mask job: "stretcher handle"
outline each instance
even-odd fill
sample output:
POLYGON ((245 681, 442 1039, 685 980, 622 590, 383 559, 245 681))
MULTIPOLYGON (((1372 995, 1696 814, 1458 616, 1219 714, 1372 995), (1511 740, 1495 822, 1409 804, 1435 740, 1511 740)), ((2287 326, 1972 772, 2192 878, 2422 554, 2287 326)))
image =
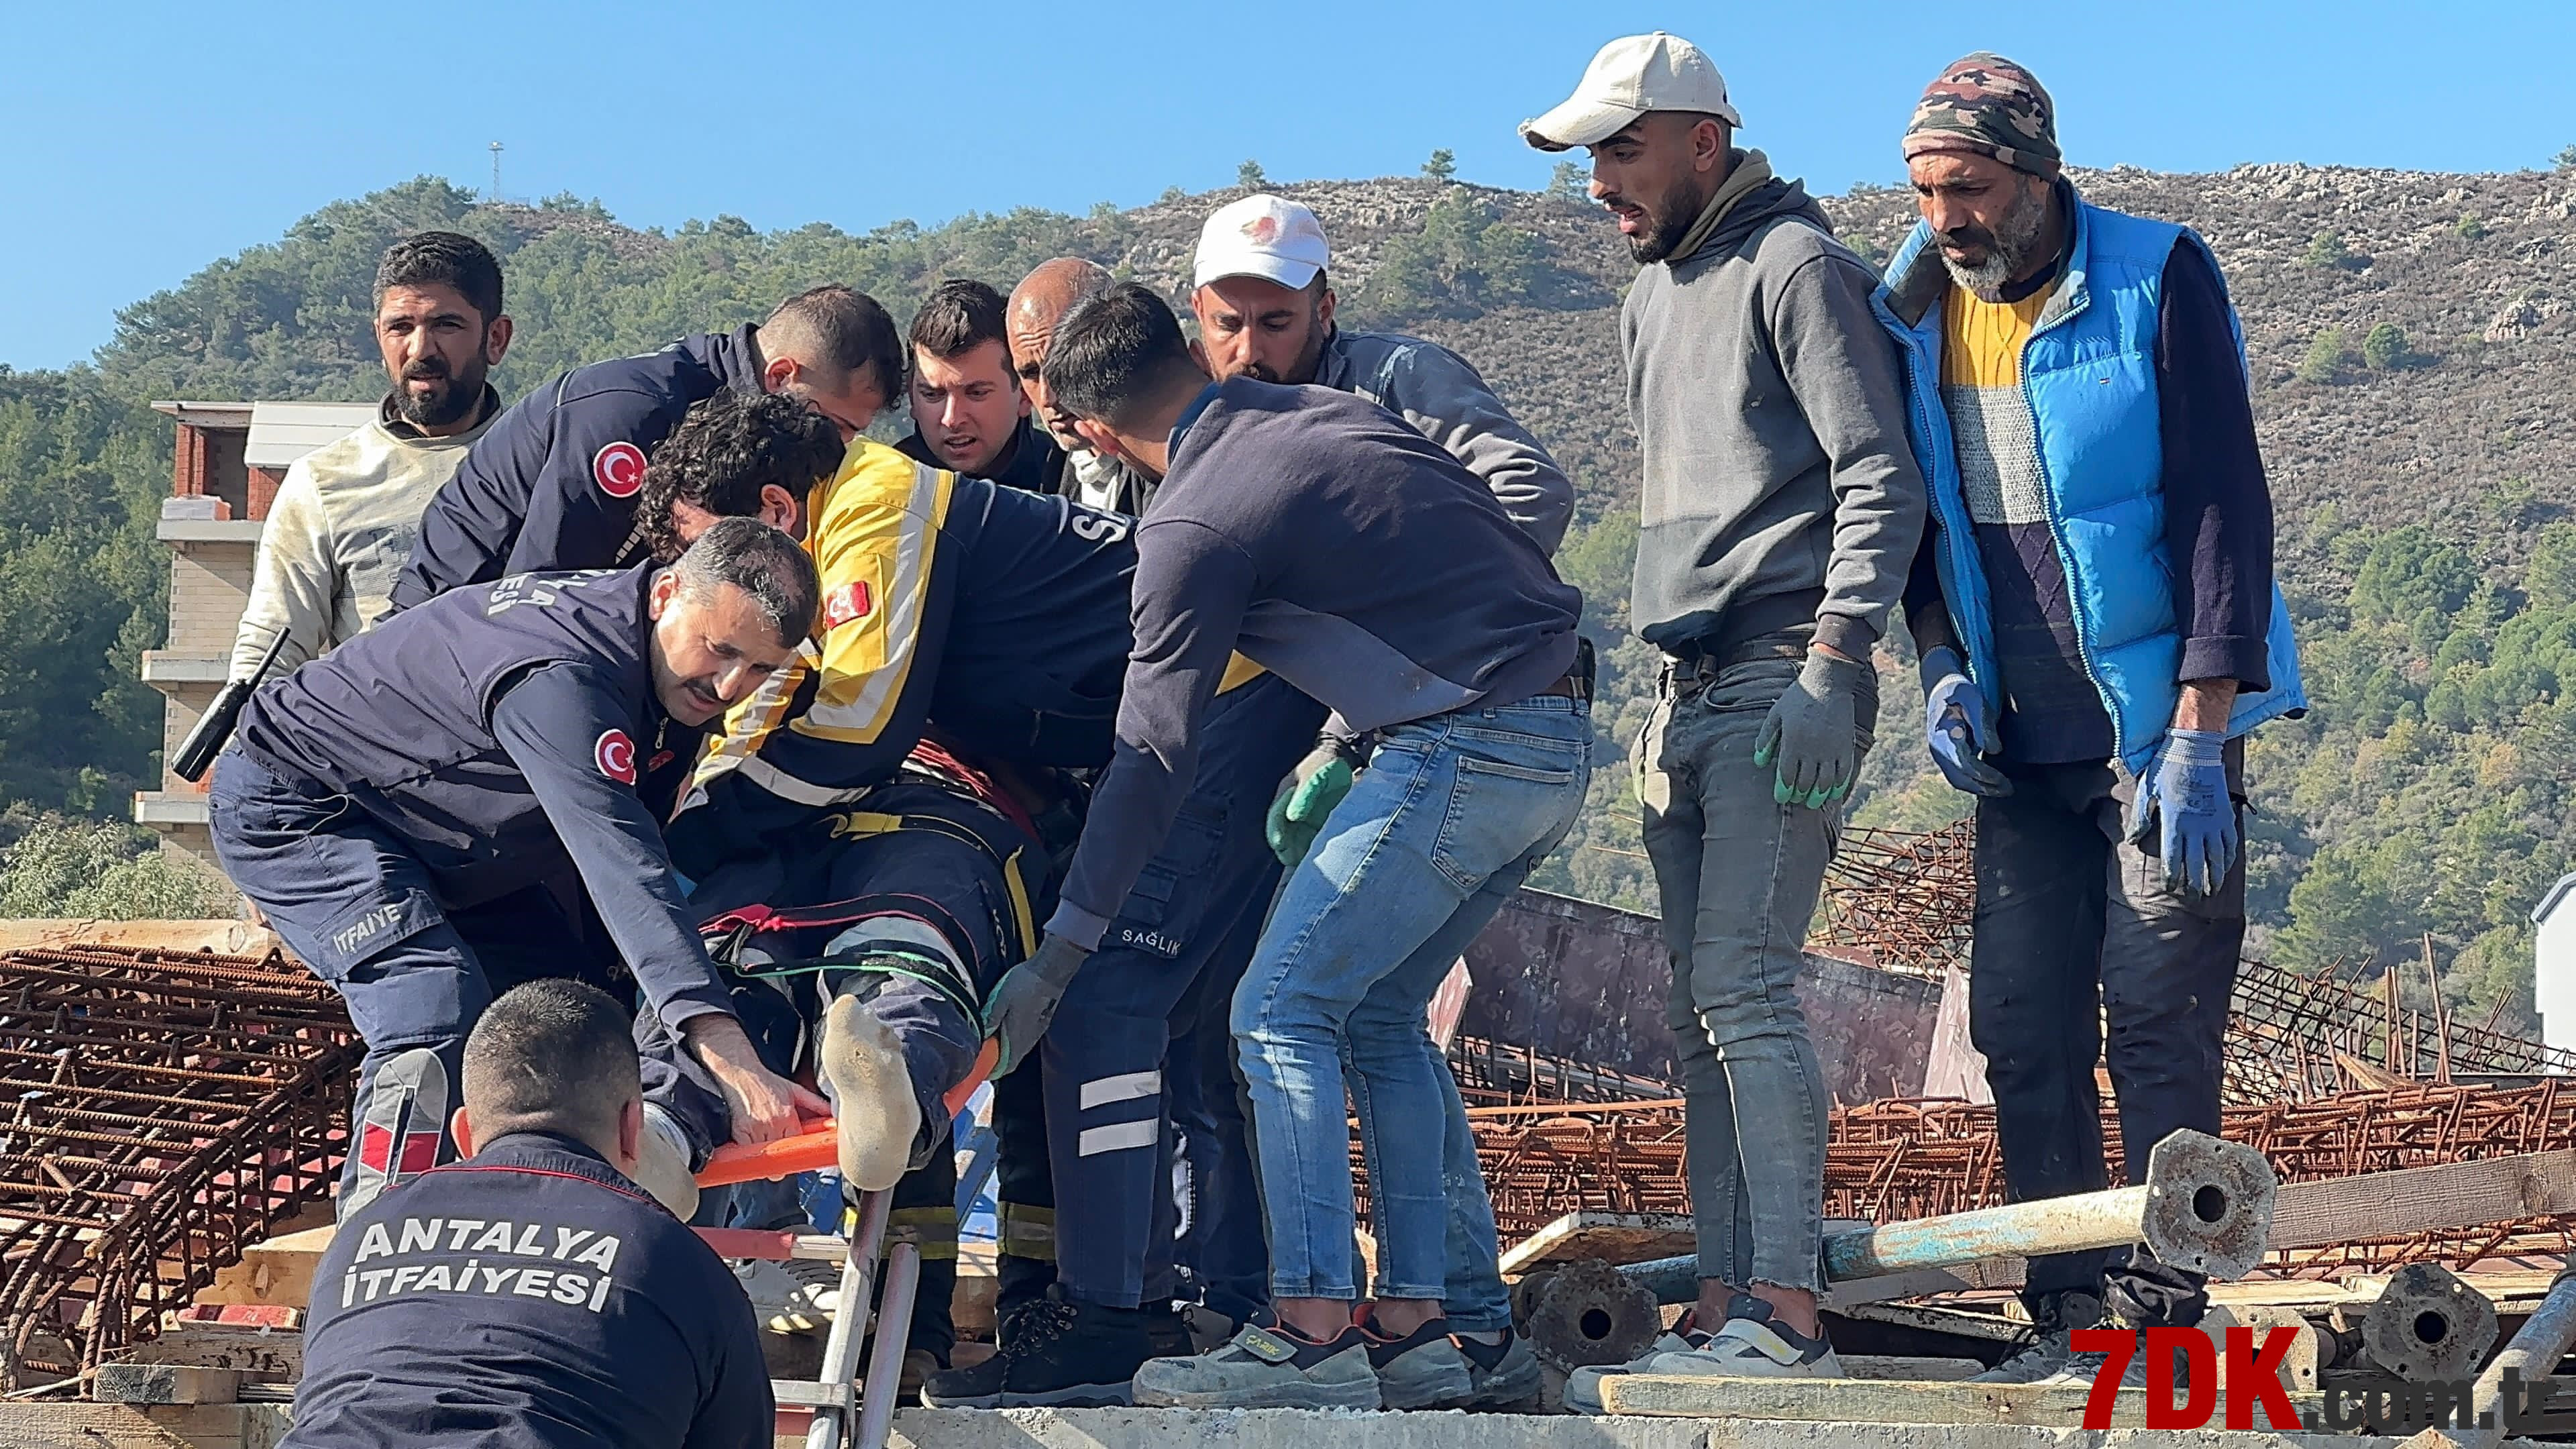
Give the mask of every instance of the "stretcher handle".
MULTIPOLYGON (((695 1179, 702 1189, 745 1182, 779 1178, 832 1167, 837 1163, 837 1130, 831 1119, 807 1119, 812 1126, 800 1135, 751 1146, 728 1144, 717 1148, 695 1179)), ((968 1075, 944 1097, 943 1105, 952 1120, 987 1080, 999 1060, 999 1039, 986 1038, 968 1075)))

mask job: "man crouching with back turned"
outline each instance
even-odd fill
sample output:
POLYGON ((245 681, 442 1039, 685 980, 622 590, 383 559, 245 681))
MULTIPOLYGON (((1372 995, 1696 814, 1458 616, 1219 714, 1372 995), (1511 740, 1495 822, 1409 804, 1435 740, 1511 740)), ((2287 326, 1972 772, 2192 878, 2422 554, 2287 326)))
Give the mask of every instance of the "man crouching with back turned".
POLYGON ((450 1126, 464 1159, 399 1184, 343 1223, 318 1270, 293 1425, 283 1444, 294 1449, 505 1444, 565 1449, 767 1449, 775 1408, 749 1304, 716 1254, 634 1183, 644 1125, 639 1064, 623 1012, 595 986, 546 978, 511 989, 484 1012, 463 1046, 462 1106, 450 1126))

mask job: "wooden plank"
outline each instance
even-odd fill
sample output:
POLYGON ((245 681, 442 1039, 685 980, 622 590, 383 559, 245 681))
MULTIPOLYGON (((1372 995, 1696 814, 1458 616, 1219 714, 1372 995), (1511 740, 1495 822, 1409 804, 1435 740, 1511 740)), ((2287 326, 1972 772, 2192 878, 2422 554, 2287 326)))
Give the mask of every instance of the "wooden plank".
POLYGON ((1616 1265, 1650 1261, 1695 1252, 1696 1236, 1692 1218, 1679 1214, 1648 1214, 1583 1211, 1559 1217, 1509 1249, 1500 1258, 1500 1273, 1514 1277, 1541 1263, 1599 1259, 1616 1265))
POLYGON ((2273 1249, 2322 1246, 2436 1228, 2467 1227, 2540 1215, 2576 1213, 2576 1148, 2288 1184, 2281 1186, 2269 1242, 2273 1249))
POLYGON ((102 1402, 163 1405, 228 1404, 236 1402, 244 1372, 240 1369, 170 1363, 109 1363, 98 1366, 93 1382, 94 1396, 102 1402))
POLYGON ((275 1237, 245 1248, 241 1262, 219 1271, 213 1283, 197 1295, 195 1303, 211 1305, 270 1305, 302 1308, 309 1304, 314 1272, 335 1231, 330 1225, 275 1237))
POLYGON ((272 1449, 284 1432, 285 1412, 274 1405, 214 1405, 148 1409, 135 1405, 79 1403, 0 1403, 0 1444, 12 1449, 272 1449))
POLYGON ((1965 1358, 1886 1355, 1842 1354, 1837 1357, 1848 1376, 1853 1379, 1902 1382, 1949 1382, 1962 1381, 1984 1370, 1986 1365, 1975 1359, 1965 1358))
POLYGON ((182 1324, 164 1329, 160 1336, 122 1352, 121 1357, 133 1363, 182 1364, 241 1370, 250 1379, 291 1383, 301 1377, 304 1337, 297 1331, 263 1331, 233 1327, 182 1324))
POLYGON ((210 950, 218 953, 260 956, 281 945, 275 934, 264 927, 237 920, 109 920, 90 918, 16 918, 0 920, 0 951, 34 948, 58 948, 81 944, 178 951, 210 950))

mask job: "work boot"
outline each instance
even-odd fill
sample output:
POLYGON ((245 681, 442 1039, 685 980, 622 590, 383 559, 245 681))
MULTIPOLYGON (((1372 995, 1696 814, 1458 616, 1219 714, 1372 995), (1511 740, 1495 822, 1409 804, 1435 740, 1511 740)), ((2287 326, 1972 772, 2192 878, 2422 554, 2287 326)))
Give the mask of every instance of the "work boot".
POLYGON ((1221 1408, 1378 1409, 1381 1404, 1380 1384, 1369 1357, 1370 1336, 1354 1323, 1327 1341, 1309 1340, 1284 1326, 1246 1325, 1225 1346, 1195 1357, 1153 1359, 1137 1369, 1133 1382, 1135 1403, 1148 1406, 1213 1409, 1221 1408))
POLYGON ((698 1210, 700 1192, 690 1165, 691 1151, 677 1123, 660 1109, 649 1104, 644 1108, 644 1130, 640 1135, 638 1164, 632 1180, 684 1223, 698 1210))
POLYGON ((780 1261, 749 1259, 733 1263, 733 1272, 753 1306, 756 1319, 774 1334, 827 1332, 838 1307, 842 1275, 841 1265, 819 1260, 791 1259, 780 1261))
POLYGON ((1014 1314, 996 1355, 977 1366, 934 1373, 922 1385, 922 1402, 933 1408, 1094 1407, 1130 1404, 1130 1379, 1154 1356, 1144 1310, 1090 1304, 1064 1297, 1062 1285, 1054 1285, 1045 1298, 1027 1304, 1014 1314))
POLYGON ((2030 1342, 1995 1366, 1966 1380, 1977 1383, 2024 1384, 2046 1381, 2066 1368, 2072 1352, 2070 1337, 2072 1329, 2093 1327, 2104 1322, 2101 1300, 2085 1293, 2050 1295, 2033 1306, 2033 1336, 2030 1342))
POLYGON ((921 1123, 921 1110, 896 1033, 851 995, 836 996, 827 1010, 819 1055, 819 1071, 834 1105, 838 1136, 838 1163, 847 1193, 854 1194, 892 1189, 907 1171, 921 1123))
POLYGON ((1376 1375, 1384 1407, 1398 1411, 1460 1405, 1472 1394, 1474 1385, 1466 1360, 1450 1337, 1446 1317, 1432 1317, 1407 1335, 1395 1336, 1379 1328, 1372 1313, 1363 1316, 1359 1325, 1368 1342, 1367 1360, 1376 1375))
POLYGON ((1508 1407, 1531 1402, 1542 1392, 1542 1369, 1527 1340, 1508 1327, 1487 1334, 1459 1333, 1454 1341, 1468 1368, 1471 1385, 1468 1398, 1456 1407, 1508 1407))

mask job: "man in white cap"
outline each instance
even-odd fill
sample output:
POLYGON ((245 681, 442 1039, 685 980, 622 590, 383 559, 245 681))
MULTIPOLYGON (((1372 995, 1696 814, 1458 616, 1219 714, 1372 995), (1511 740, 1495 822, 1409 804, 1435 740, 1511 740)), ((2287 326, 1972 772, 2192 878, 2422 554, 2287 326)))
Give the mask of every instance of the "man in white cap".
POLYGON ((1436 344, 1402 335, 1344 331, 1335 326, 1327 241, 1315 212, 1300 203, 1257 193, 1220 207, 1203 225, 1195 255, 1192 307, 1210 368, 1219 380, 1240 375, 1287 385, 1316 384, 1359 394, 1401 416, 1482 480, 1518 525, 1552 555, 1573 514, 1573 487, 1546 449, 1518 422, 1464 358, 1436 344))
MULTIPOLYGON (((1196 249, 1191 303, 1208 367, 1219 381, 1239 375, 1285 385, 1315 384, 1360 395, 1398 415, 1482 480, 1513 521, 1552 557, 1573 518, 1573 487, 1555 461, 1461 356, 1436 344, 1404 335, 1343 331, 1334 324, 1336 297, 1329 283, 1329 243, 1311 208, 1274 195, 1259 192, 1222 206, 1204 222, 1196 249)), ((1271 843, 1285 865, 1295 867, 1348 785, 1365 749, 1335 723, 1280 788, 1272 806, 1271 843)))
MULTIPOLYGON (((1796 183, 1775 179, 1763 154, 1731 145, 1739 121, 1718 71, 1695 45, 1659 31, 1605 45, 1568 101, 1519 128, 1542 151, 1590 150, 1593 197, 1610 209, 1642 270, 1622 307, 1621 336, 1643 465, 1640 538, 1630 613, 1637 632, 1666 655, 1659 702, 1638 744, 1636 774, 1676 977, 1669 1009, 1685 1082, 1701 1290, 1690 1318, 1626 1371, 1743 1376, 1840 1374, 1818 1319, 1821 1188, 1829 1103, 1794 983, 1845 797, 1871 740, 1878 693, 1871 653, 1905 585, 1926 515, 1925 484, 1908 444, 1902 366, 1871 309, 1876 276, 1833 237, 1825 217, 1796 183)), ((1567 1406, 1598 1413, 1601 1369, 1569 1378, 1567 1406)))

